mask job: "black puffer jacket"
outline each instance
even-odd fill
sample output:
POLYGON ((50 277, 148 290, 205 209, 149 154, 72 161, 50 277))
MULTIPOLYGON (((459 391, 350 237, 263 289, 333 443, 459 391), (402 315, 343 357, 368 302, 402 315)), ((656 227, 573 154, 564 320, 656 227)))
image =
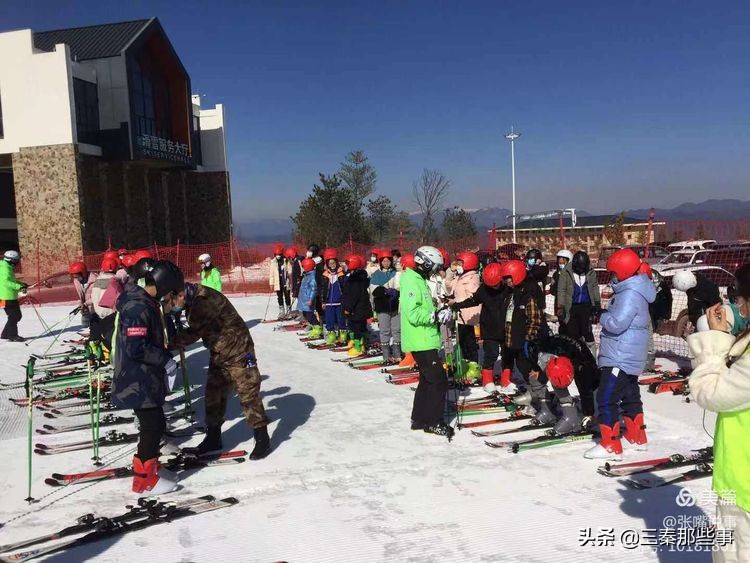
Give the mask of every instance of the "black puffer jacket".
POLYGON ((365 270, 359 269, 351 273, 343 285, 342 306, 345 316, 350 319, 356 321, 365 321, 373 316, 373 312, 368 291, 370 283, 369 278, 365 270))
POLYGON ((507 308, 507 301, 511 291, 507 286, 503 285, 498 288, 493 288, 486 285, 482 284, 473 296, 461 302, 455 303, 452 308, 457 309, 462 309, 481 305, 480 322, 481 334, 484 339, 493 340, 502 342, 505 337, 505 312, 507 308))
POLYGON ((704 275, 698 272, 694 272, 697 282, 697 286, 686 291, 687 299, 688 316, 691 323, 695 326, 699 318, 705 311, 709 307, 722 302, 718 286, 704 275))

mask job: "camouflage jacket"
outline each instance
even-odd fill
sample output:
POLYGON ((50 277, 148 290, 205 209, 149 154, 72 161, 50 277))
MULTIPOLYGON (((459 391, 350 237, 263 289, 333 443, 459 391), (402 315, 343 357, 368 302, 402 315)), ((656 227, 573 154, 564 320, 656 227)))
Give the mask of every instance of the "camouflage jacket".
POLYGON ((170 344, 174 347, 185 347, 202 338, 204 346, 211 352, 211 363, 218 366, 235 364, 243 361, 248 353, 254 353, 253 342, 245 322, 225 295, 208 287, 190 284, 186 284, 188 299, 186 314, 189 326, 186 330, 177 334, 170 344))
POLYGON ((165 331, 159 304, 140 287, 129 283, 116 302, 117 315, 113 339, 112 360, 114 371, 112 386, 112 401, 115 405, 125 408, 140 409, 158 407, 163 404, 166 391, 164 379, 165 373, 165 366, 172 356, 165 348, 165 331))

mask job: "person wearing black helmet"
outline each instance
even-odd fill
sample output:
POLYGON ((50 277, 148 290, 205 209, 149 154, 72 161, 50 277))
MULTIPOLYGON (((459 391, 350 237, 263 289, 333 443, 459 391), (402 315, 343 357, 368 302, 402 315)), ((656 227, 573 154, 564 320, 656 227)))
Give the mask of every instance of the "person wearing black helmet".
POLYGON ((130 269, 130 279, 135 283, 137 283, 143 287, 144 281, 143 281, 149 272, 151 272, 156 262, 151 258, 145 257, 138 260, 130 269))
POLYGON ((593 332, 593 323, 599 316, 601 309, 601 297, 596 273, 590 266, 590 259, 587 253, 579 250, 573 255, 570 267, 563 270, 559 278, 556 297, 557 305, 556 313, 560 321, 560 327, 565 326, 565 333, 576 339, 583 339, 595 358, 597 353, 593 332))
POLYGON ((235 388, 247 422, 254 430, 255 446, 250 455, 250 460, 260 460, 271 452, 271 444, 267 429, 268 421, 260 396, 261 375, 257 365, 253 341, 245 322, 225 295, 209 287, 187 283, 174 289, 165 304, 165 311, 178 313, 185 309, 189 327, 175 336, 170 343, 170 348, 184 348, 203 338, 203 345, 210 350, 210 356, 204 402, 207 431, 205 439, 193 450, 200 454, 222 450, 221 428, 223 423, 229 394, 235 388))
POLYGON ((158 301, 185 284, 181 272, 173 263, 159 260, 144 278, 143 286, 128 283, 116 303, 117 316, 115 323, 111 362, 114 369, 112 383, 111 401, 118 407, 133 409, 139 423, 139 439, 137 452, 133 459, 133 492, 141 494, 163 494, 177 489, 177 479, 175 475, 159 467, 160 442, 166 429, 166 420, 162 409, 166 394, 166 378, 176 373, 177 365, 166 347, 163 319, 158 301))
MULTIPOLYGON (((537 288, 534 289, 533 296, 539 309, 543 312, 546 308, 546 299, 544 290, 549 273, 549 266, 544 262, 542 252, 534 247, 526 252, 526 266, 528 273, 528 277, 535 281, 537 288)), ((543 315, 543 323, 546 331, 546 319, 543 315)))
MULTIPOLYGON (((317 288, 322 288, 324 283, 324 273, 325 265, 323 259, 320 255, 321 250, 319 244, 313 243, 307 247, 306 257, 312 259, 315 263, 315 275, 317 288)), ((314 306, 315 311, 321 321, 324 319, 324 313, 322 300, 319 295, 316 295, 314 306)))

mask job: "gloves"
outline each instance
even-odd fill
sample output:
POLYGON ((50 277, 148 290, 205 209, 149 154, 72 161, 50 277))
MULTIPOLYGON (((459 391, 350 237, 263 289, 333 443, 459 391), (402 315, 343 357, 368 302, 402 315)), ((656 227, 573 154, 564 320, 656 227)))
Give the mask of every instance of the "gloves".
POLYGON ((602 313, 602 309, 601 308, 597 306, 593 306, 592 309, 591 320, 592 324, 599 324, 600 318, 602 313))
POLYGON ((437 320, 439 324, 450 324, 453 320, 453 312, 448 308, 444 308, 437 312, 437 320))

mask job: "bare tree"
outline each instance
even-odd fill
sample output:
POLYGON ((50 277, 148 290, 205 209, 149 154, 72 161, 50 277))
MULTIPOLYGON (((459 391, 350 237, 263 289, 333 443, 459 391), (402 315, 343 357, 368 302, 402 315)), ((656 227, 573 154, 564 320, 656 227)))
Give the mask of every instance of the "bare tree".
POLYGON ((420 235, 422 243, 428 242, 433 240, 436 233, 434 218, 436 213, 440 208, 442 203, 448 194, 452 182, 443 173, 437 170, 430 170, 424 169, 421 175, 413 184, 413 197, 419 208, 422 214, 422 222, 420 230, 420 235))

